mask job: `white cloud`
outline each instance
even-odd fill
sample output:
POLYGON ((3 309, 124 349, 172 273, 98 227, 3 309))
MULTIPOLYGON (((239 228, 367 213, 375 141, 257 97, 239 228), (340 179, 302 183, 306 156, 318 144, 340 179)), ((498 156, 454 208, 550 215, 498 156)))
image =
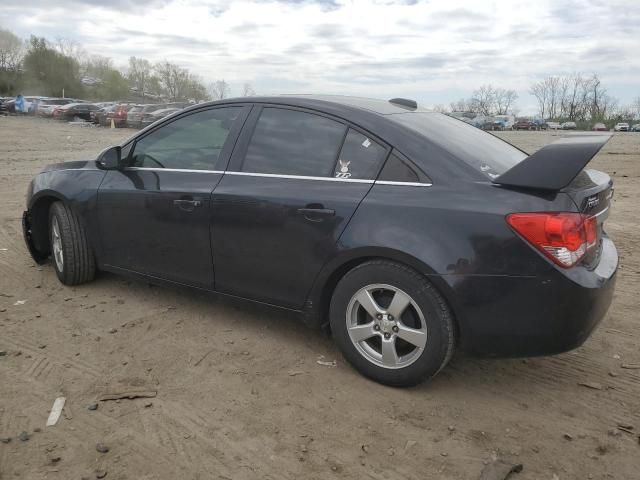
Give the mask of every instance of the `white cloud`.
POLYGON ((551 75, 575 72, 598 73, 610 91, 624 103, 639 95, 640 59, 637 48, 640 37, 640 5, 630 1, 570 0, 549 0, 496 2, 438 1, 333 1, 291 0, 287 1, 119 0, 107 3, 95 0, 69 0, 52 8, 46 0, 4 0, 0 8, 0 23, 23 36, 33 34, 54 38, 58 36, 75 38, 90 52, 113 57, 121 66, 133 55, 155 61, 166 59, 187 67, 208 81, 222 77, 239 89, 242 83, 249 80, 260 94, 306 92, 356 94, 382 97, 407 96, 428 104, 445 103, 469 94, 483 82, 518 90, 522 109, 534 104, 527 92, 532 81, 551 75))

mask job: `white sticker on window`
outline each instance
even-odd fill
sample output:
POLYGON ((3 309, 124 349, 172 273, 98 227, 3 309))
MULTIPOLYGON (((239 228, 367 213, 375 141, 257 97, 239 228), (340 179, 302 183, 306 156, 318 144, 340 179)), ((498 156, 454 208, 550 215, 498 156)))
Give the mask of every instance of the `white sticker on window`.
POLYGON ((366 148, 367 148, 371 145, 371 141, 367 138, 365 138, 364 142, 361 144, 366 148))
POLYGON ((335 177, 338 178, 349 178, 351 177, 351 173, 349 171, 349 166, 351 162, 352 161, 346 161, 339 159, 340 168, 340 172, 336 172, 335 177))

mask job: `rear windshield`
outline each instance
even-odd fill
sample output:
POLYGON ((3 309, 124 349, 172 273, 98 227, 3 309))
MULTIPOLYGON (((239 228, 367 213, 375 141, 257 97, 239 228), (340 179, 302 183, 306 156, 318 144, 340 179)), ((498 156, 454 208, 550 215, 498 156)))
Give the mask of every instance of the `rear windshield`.
POLYGON ((464 162, 491 178, 501 175, 527 157, 527 154, 508 143, 487 132, 481 130, 458 119, 438 113, 416 113, 391 114, 387 117, 425 136, 432 142, 442 147, 464 162))

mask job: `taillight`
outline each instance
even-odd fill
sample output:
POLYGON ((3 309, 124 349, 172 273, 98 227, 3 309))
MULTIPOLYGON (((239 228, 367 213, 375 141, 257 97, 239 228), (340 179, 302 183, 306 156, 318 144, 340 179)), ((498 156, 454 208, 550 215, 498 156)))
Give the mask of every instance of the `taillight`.
POLYGON ((560 266, 566 268, 572 267, 582 259, 588 251, 597 245, 597 222, 595 217, 576 213, 566 213, 519 213, 509 214, 506 218, 509 225, 535 247, 560 266))

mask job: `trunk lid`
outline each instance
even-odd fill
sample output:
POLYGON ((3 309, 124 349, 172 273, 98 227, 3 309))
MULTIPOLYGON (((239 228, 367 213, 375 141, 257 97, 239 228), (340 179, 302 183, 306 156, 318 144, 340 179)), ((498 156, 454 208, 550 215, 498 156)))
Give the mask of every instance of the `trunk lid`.
POLYGON ((597 264, 602 246, 602 240, 604 233, 604 224, 610 213, 611 201, 614 193, 613 182, 607 173, 590 169, 585 169, 579 173, 573 181, 561 191, 571 197, 580 213, 586 215, 595 217, 597 225, 597 248, 589 250, 583 261, 585 265, 597 264))

